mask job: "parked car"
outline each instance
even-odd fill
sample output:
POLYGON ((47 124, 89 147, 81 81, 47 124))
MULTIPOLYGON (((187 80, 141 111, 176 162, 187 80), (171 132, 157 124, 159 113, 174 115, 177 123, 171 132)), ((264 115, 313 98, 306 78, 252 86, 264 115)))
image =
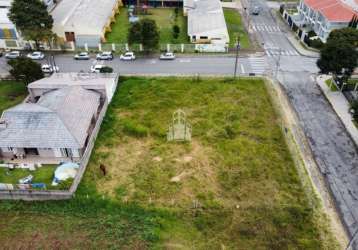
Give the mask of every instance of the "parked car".
POLYGON ((166 53, 161 54, 159 59, 162 60, 174 60, 176 58, 174 54, 175 53, 170 52, 166 52, 166 53))
POLYGON ((59 68, 58 66, 54 66, 47 64, 43 64, 41 67, 41 68, 43 72, 44 73, 51 74, 55 72, 59 72, 59 68))
POLYGON ((44 53, 43 53, 39 51, 35 51, 35 52, 30 53, 26 56, 29 58, 35 60, 40 60, 44 59, 45 56, 44 53))
POLYGON ((5 54, 5 58, 10 59, 15 59, 20 57, 21 55, 19 51, 11 51, 5 54))
POLYGON ((252 11, 251 14, 254 15, 259 15, 260 11, 260 7, 259 6, 255 6, 252 11))
POLYGON ((83 52, 76 54, 74 57, 75 60, 89 60, 90 58, 89 54, 86 52, 83 52))
POLYGON ((20 185, 21 184, 31 184, 34 177, 31 175, 28 176, 23 178, 18 181, 20 185))
POLYGON ((113 56, 112 52, 104 52, 97 54, 96 59, 99 60, 113 60, 114 57, 113 56))
POLYGON ((90 69, 91 73, 100 73, 101 69, 107 66, 101 64, 97 64, 90 67, 92 68, 90 69))
POLYGON ((136 58, 133 52, 127 52, 125 53, 120 56, 120 60, 128 61, 135 60, 136 58))

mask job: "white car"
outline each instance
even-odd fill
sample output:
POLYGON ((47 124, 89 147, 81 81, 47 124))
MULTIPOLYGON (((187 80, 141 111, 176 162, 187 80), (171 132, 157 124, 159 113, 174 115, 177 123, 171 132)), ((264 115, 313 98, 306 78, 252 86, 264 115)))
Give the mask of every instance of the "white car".
POLYGON ((37 51, 34 52, 29 54, 28 53, 27 57, 34 60, 40 60, 44 59, 45 56, 44 53, 37 51))
POLYGON ((82 52, 80 53, 75 55, 74 58, 76 60, 89 60, 90 58, 89 54, 86 52, 82 52))
POLYGON ((120 60, 131 61, 131 60, 135 60, 136 58, 133 52, 127 52, 125 53, 120 56, 120 60))
POLYGON ((44 74, 45 73, 52 74, 52 73, 57 72, 55 73, 59 72, 59 67, 57 66, 52 66, 48 64, 45 64, 41 66, 41 68, 44 74))
POLYGON ((15 59, 20 57, 21 55, 19 51, 11 51, 5 54, 5 58, 10 59, 15 59))
POLYGON ((101 69, 105 67, 106 66, 101 64, 97 64, 92 66, 91 67, 91 71, 90 69, 91 73, 100 73, 101 69))
POLYGON ((161 54, 159 59, 162 60, 174 60, 176 58, 174 54, 175 53, 169 52, 165 52, 167 53, 161 54))
POLYGON ((96 59, 99 60, 113 60, 113 56, 112 52, 103 52, 98 54, 97 53, 96 59))

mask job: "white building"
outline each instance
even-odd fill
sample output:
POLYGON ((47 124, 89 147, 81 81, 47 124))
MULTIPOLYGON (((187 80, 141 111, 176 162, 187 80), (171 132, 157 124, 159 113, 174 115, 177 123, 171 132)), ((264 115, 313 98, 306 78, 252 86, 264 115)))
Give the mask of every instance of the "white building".
POLYGON ((295 16, 294 21, 298 26, 302 27, 306 27, 314 31, 321 40, 325 42, 329 35, 332 30, 347 27, 353 16, 356 15, 358 16, 358 2, 355 0, 301 0, 298 9, 298 16, 295 16))
POLYGON ((95 47, 101 42, 105 42, 105 33, 110 30, 110 24, 115 20, 114 17, 118 10, 122 0, 79 0, 75 1, 71 0, 61 0, 53 10, 51 14, 54 19, 54 24, 53 31, 66 42, 74 42, 79 46, 86 44, 91 47, 95 47))
POLYGON ((216 43, 227 44, 230 40, 223 11, 221 3, 219 0, 184 0, 184 14, 186 14, 188 18, 188 36, 190 37, 190 41, 194 43, 216 43))

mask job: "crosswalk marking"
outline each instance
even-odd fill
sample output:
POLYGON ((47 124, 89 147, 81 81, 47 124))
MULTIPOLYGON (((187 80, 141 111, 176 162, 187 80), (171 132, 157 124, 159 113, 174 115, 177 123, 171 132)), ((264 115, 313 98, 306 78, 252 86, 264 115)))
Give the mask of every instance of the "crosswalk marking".
POLYGON ((268 65, 265 59, 266 58, 260 57, 250 57, 248 58, 250 65, 251 69, 250 73, 261 74, 263 74, 266 70, 268 67, 268 65))
POLYGON ((269 55, 269 57, 281 55, 282 56, 299 56, 299 53, 297 51, 293 50, 284 50, 270 49, 266 48, 266 53, 268 57, 269 55))
POLYGON ((275 26, 262 24, 255 24, 257 25, 252 25, 252 29, 255 31, 265 31, 269 33, 278 33, 282 31, 280 29, 279 26, 275 26))

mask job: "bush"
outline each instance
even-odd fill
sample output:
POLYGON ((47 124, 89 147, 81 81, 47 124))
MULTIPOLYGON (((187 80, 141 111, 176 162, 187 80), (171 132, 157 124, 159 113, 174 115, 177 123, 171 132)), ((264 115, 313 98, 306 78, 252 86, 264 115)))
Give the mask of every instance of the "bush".
POLYGON ((180 27, 178 25, 174 25, 172 29, 173 31, 173 35, 174 39, 177 39, 179 36, 180 31, 180 27))
POLYGON ((356 100, 351 104, 352 113, 352 117, 356 123, 357 121, 358 123, 358 100, 356 100))
POLYGON ((280 8, 279 10, 282 15, 284 11, 284 4, 282 4, 281 3, 280 8))
POLYGON ((319 49, 323 48, 324 44, 320 39, 312 39, 314 40, 308 39, 310 41, 309 44, 310 42, 309 46, 314 48, 319 49))

